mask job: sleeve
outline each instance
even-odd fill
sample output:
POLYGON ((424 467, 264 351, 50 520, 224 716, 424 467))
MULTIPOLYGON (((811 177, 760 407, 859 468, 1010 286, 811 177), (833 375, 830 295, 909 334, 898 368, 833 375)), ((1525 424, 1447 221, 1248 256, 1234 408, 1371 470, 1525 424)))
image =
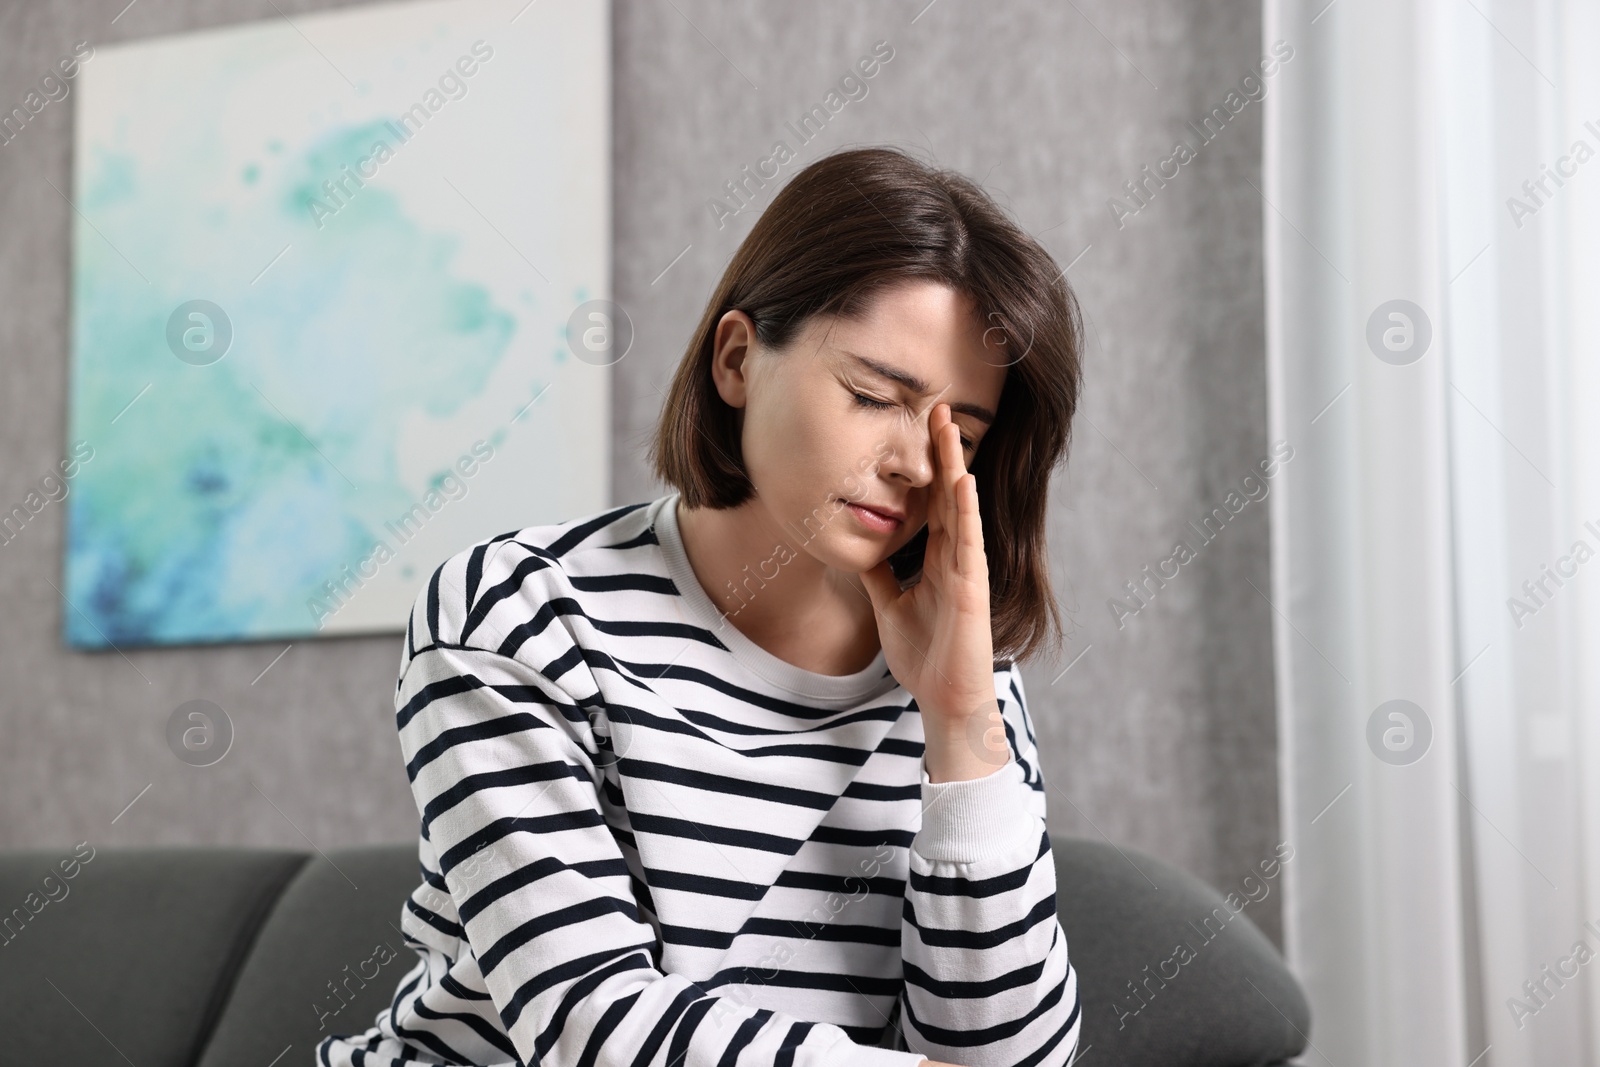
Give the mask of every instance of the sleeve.
POLYGON ((656 930, 638 905, 630 871, 600 803, 608 765, 627 749, 627 727, 594 692, 575 698, 591 675, 563 620, 544 609, 514 627, 470 625, 485 613, 441 604, 437 579, 419 597, 396 701, 397 728, 419 815, 499 1018, 522 1063, 547 1067, 631 1065, 665 1067, 825 1067, 915 1067, 923 1058, 913 1053, 858 1045, 840 1028, 730 1001, 708 1020, 719 999, 682 976, 660 971, 656 930), (462 620, 500 652, 446 642, 462 620))
POLYGON ((1076 973, 1068 958, 1068 941, 1057 916, 1055 867, 1045 822, 1045 786, 1019 671, 1014 663, 996 671, 996 689, 1011 755, 1008 762, 983 778, 931 784, 925 762, 921 773, 922 821, 911 845, 902 924, 903 989, 901 1011, 905 1045, 933 1060, 976 1067, 994 1064, 1069 1064, 1079 1043, 1081 1006, 1076 973))

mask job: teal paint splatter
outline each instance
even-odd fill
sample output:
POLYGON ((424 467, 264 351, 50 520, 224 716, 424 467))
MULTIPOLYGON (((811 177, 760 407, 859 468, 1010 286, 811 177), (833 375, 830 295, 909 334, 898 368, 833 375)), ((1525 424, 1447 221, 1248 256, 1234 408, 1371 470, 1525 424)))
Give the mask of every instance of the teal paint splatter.
POLYGON ((383 524, 415 503, 394 462, 407 413, 446 417, 481 395, 512 341, 517 321, 482 286, 459 278, 451 269, 458 241, 420 229, 381 184, 348 182, 342 201, 318 229, 309 206, 379 141, 406 150, 382 122, 340 128, 297 151, 271 140, 272 169, 245 168, 249 192, 223 178, 224 147, 174 157, 126 143, 94 146, 81 206, 100 231, 75 223, 71 434, 97 448, 69 497, 63 636, 73 647, 94 648, 293 637, 315 631, 305 604, 323 582, 368 555, 379 537, 394 545, 383 524), (234 329, 233 347, 221 361, 201 368, 179 361, 165 345, 166 318, 181 302, 210 299, 226 310, 234 329), (292 250, 256 281, 255 276, 286 243, 292 250), (148 284, 116 249, 127 252, 148 284))

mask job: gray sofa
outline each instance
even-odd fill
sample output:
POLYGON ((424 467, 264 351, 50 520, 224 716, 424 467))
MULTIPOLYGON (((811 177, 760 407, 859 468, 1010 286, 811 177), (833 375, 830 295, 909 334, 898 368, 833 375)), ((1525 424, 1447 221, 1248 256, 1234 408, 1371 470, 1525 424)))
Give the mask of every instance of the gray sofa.
MULTIPOLYGON (((390 1001, 400 976, 416 962, 397 929, 402 902, 419 881, 414 843, 318 852, 223 848, 98 849, 66 877, 69 850, 0 852, 0 992, 0 1063, 83 1067, 310 1067, 316 1043, 327 1034, 363 1032, 390 1001)), ((1282 1063, 1306 1048, 1311 1025, 1305 996, 1273 947, 1242 911, 1230 911, 1217 890, 1137 850, 1069 837, 1055 843, 1059 913, 1082 984, 1083 1022, 1080 1055, 1089 1067, 1125 1065, 1256 1067, 1282 1063), (1179 941, 1192 948, 1175 957, 1179 941)))

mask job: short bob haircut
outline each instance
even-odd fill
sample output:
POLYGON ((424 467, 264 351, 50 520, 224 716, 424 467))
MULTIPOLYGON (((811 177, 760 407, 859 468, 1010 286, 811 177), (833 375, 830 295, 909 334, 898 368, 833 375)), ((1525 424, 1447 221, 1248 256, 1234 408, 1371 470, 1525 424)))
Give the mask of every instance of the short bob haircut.
POLYGON ((977 486, 991 593, 991 627, 996 662, 1032 658, 1046 642, 1059 649, 1062 620, 1050 584, 1045 531, 1049 476, 1065 457, 1080 390, 1082 322, 1079 306, 1060 266, 977 185, 959 173, 930 166, 893 147, 868 147, 838 151, 803 168, 776 195, 733 256, 706 307, 674 377, 649 452, 656 475, 679 491, 685 507, 739 507, 755 493, 743 465, 740 413, 720 399, 710 371, 716 326, 726 311, 741 310, 753 320, 760 345, 783 351, 813 314, 858 318, 881 291, 910 280, 936 280, 973 299, 991 344, 1003 344, 1008 371, 995 418, 969 465, 977 486))

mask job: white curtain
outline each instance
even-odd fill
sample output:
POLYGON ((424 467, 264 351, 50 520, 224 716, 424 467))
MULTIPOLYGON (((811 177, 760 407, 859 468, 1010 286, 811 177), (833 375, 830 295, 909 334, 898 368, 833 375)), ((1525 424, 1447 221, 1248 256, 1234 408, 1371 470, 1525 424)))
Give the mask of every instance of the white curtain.
POLYGON ((1600 1067, 1600 76, 1600 3, 1583 0, 1266 0, 1263 53, 1280 39, 1294 49, 1266 96, 1262 207, 1265 231, 1270 438, 1295 447, 1272 499, 1272 581, 1283 832, 1297 850, 1284 872, 1288 963, 1308 989, 1314 1019, 1303 1063, 1351 1067, 1600 1067))

